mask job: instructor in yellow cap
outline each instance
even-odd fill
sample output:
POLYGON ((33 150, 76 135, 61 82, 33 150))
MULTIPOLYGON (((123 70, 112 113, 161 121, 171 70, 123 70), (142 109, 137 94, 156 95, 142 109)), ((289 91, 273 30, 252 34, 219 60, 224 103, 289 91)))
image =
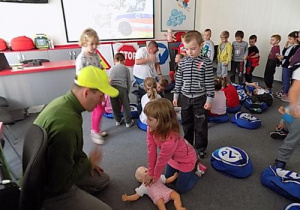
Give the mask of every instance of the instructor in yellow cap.
POLYGON ((87 66, 82 69, 76 77, 72 89, 64 95, 55 99, 47 105, 34 122, 34 124, 41 126, 46 130, 48 137, 48 143, 46 161, 46 168, 45 199, 43 205, 44 209, 63 210, 75 209, 86 210, 107 210, 111 209, 108 205, 91 195, 100 191, 108 185, 110 181, 109 176, 97 165, 101 160, 101 147, 93 151, 89 157, 83 152, 83 141, 82 118, 81 113, 84 111, 92 111, 104 98, 104 94, 114 97, 118 96, 118 90, 110 86, 106 72, 94 66, 87 66))

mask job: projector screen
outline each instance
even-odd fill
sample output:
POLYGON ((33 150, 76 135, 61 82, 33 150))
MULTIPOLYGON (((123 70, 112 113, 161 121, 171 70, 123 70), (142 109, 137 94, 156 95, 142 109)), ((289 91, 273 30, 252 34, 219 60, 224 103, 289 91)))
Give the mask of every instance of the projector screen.
POLYGON ((100 40, 110 40, 145 39, 154 38, 154 0, 61 0, 64 18, 67 40, 67 42, 78 42, 81 33, 87 28, 92 28, 97 31, 100 40))

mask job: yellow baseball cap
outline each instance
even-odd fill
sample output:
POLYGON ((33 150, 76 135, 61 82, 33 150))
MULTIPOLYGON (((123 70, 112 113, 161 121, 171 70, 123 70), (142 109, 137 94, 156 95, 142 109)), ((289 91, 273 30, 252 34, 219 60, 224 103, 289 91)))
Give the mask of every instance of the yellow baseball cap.
POLYGON ((86 66, 80 70, 75 80, 74 81, 76 84, 80 86, 99 90, 105 94, 112 97, 116 97, 119 95, 119 91, 111 86, 110 86, 108 77, 106 71, 94 66, 86 66))

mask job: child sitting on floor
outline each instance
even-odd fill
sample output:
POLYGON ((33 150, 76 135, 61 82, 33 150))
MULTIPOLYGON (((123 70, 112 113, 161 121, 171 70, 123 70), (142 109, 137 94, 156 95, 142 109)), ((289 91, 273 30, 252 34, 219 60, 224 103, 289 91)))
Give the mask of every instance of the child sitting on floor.
POLYGON ((145 194, 149 196, 152 200, 154 204, 158 207, 158 209, 162 210, 166 209, 165 205, 169 200, 173 200, 176 210, 184 210, 187 208, 182 207, 182 204, 180 196, 176 191, 164 185, 172 182, 177 178, 178 174, 177 172, 172 176, 168 178, 167 178, 163 175, 161 175, 160 179, 156 182, 154 183, 150 186, 146 186, 144 183, 148 170, 146 167, 142 166, 139 166, 136 171, 135 176, 137 180, 138 181, 142 183, 139 187, 135 189, 136 193, 132 195, 128 196, 127 194, 122 195, 122 200, 125 201, 135 201, 137 200, 145 194))
POLYGON ((262 102, 266 103, 268 107, 272 105, 273 101, 273 97, 269 89, 265 89, 259 86, 258 83, 254 82, 251 83, 245 82, 245 88, 247 91, 247 96, 248 94, 251 98, 252 102, 262 102))
POLYGON ((144 124, 146 124, 147 118, 145 114, 144 113, 144 108, 149 101, 159 98, 161 98, 161 97, 157 92, 157 84, 154 78, 152 77, 146 77, 144 81, 144 89, 146 93, 142 96, 141 103, 142 111, 139 117, 139 120, 144 124))
POLYGON ((161 97, 165 98, 163 97, 165 97, 165 92, 164 92, 167 87, 169 84, 168 80, 166 79, 160 79, 157 83, 157 88, 156 86, 157 93, 161 95, 161 97))
POLYGON ((225 76, 223 79, 222 86, 222 90, 225 94, 226 98, 226 104, 227 108, 231 108, 233 109, 239 106, 240 104, 239 96, 237 92, 237 90, 232 84, 228 84, 227 82, 227 78, 225 76))
POLYGON ((285 139, 286 135, 287 137, 288 132, 287 125, 286 127, 285 122, 287 122, 291 123, 293 121, 293 117, 291 116, 289 112, 289 108, 287 107, 280 106, 278 110, 283 116, 278 125, 276 128, 276 130, 270 133, 270 136, 274 139, 285 139))
POLYGON ((222 90, 221 92, 222 84, 222 78, 218 78, 214 80, 215 90, 215 97, 213 98, 211 110, 208 111, 208 115, 213 116, 218 116, 226 114, 226 97, 224 92, 222 90))

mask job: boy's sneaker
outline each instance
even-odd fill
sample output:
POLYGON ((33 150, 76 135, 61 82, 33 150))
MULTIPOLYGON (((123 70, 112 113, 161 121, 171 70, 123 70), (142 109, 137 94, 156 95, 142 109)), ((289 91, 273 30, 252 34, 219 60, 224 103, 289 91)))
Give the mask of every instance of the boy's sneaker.
POLYGON ((200 177, 205 174, 205 173, 207 169, 207 167, 203 164, 198 161, 196 168, 196 170, 195 174, 199 177, 200 177))
POLYGON ((133 126, 135 124, 134 120, 130 120, 132 121, 128 123, 126 123, 126 127, 129 128, 133 126))
POLYGON ((287 137, 287 132, 286 131, 282 129, 283 130, 278 131, 274 131, 270 133, 270 136, 274 139, 285 139, 286 135, 287 137))
POLYGON ((122 125, 123 121, 124 123, 124 118, 120 118, 122 119, 118 122, 117 120, 116 122, 116 126, 118 126, 122 125))
POLYGON ((276 92, 275 96, 278 98, 282 98, 284 95, 285 94, 281 91, 277 92, 276 92))
POLYGON ((91 136, 92 140, 95 144, 104 144, 104 140, 102 136, 100 135, 102 134, 96 133, 96 132, 92 130, 91 132, 91 136))
POLYGON ((288 96, 285 94, 281 97, 281 101, 285 102, 289 102, 288 96))
POLYGON ((203 159, 207 157, 206 151, 200 151, 198 157, 199 155, 199 158, 203 159))
POLYGON ((276 168, 278 168, 285 169, 286 163, 286 162, 278 160, 277 158, 275 161, 275 164, 274 164, 276 168))

